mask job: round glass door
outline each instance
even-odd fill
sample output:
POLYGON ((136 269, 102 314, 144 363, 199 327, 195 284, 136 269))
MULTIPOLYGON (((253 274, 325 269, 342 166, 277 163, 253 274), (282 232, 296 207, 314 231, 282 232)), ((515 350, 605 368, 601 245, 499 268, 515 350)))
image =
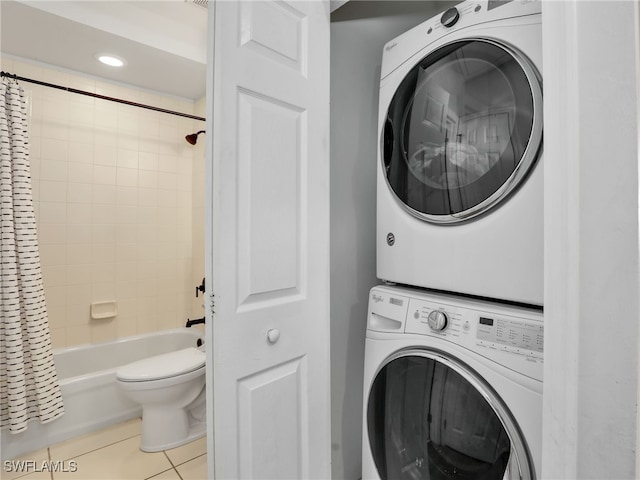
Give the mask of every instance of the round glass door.
POLYGON ((526 176, 535 163, 542 143, 542 95, 537 73, 524 56, 512 49, 492 40, 476 39, 455 42, 440 48, 425 58, 410 71, 400 84, 389 106, 382 139, 383 166, 389 187, 410 213, 426 221, 436 223, 454 223, 467 220, 486 212, 508 196, 526 176))
POLYGON ((371 452, 381 480, 477 480, 530 479, 534 478, 526 447, 518 428, 507 409, 494 393, 465 366, 438 353, 415 349, 392 357, 376 375, 368 398, 367 421, 371 452))

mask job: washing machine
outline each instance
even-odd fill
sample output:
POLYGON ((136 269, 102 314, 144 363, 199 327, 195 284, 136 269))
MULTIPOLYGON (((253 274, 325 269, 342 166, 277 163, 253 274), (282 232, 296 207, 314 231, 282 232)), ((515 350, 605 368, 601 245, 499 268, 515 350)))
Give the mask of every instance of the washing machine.
POLYGON ((540 1, 520 0, 474 0, 463 2, 387 43, 383 50, 379 99, 379 133, 377 195, 377 276, 384 281, 539 306, 543 304, 543 184, 542 145, 541 10, 540 1))
POLYGON ((535 479, 540 474, 542 415, 543 325, 541 310, 398 287, 380 286, 370 290, 365 349, 363 440, 363 480, 478 480, 535 479))

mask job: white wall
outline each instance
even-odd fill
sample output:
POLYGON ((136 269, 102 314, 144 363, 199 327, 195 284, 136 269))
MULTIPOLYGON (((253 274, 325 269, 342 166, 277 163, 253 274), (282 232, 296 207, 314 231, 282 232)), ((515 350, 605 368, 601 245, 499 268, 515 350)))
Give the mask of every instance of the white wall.
POLYGON ((638 14, 636 1, 569 1, 543 3, 543 44, 545 104, 545 358, 543 433, 543 478, 616 479, 637 478, 636 456, 638 379, 639 266, 638 201, 638 46, 637 42, 638 14))
POLYGON ((378 91, 382 50, 386 42, 446 8, 444 2, 417 2, 351 1, 332 14, 331 39, 331 356, 332 400, 332 475, 334 479, 357 479, 361 476, 363 362, 368 290, 379 282, 375 275, 375 205, 378 91))

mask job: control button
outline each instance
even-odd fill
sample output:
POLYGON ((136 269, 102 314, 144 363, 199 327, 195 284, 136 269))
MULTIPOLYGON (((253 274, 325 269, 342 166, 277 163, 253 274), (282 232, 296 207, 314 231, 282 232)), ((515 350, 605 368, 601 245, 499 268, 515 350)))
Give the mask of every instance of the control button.
POLYGON ((386 239, 387 243, 389 246, 393 246, 395 243, 395 238, 394 234, 390 232, 390 233, 387 234, 386 239))
POLYGON ((480 11, 482 7, 481 6, 479 3, 478 6, 477 4, 474 10, 474 12, 476 12, 480 11))
POLYGON ((452 7, 445 11, 441 18, 441 22, 445 27, 449 28, 455 25, 459 19, 460 15, 456 7, 452 7))
POLYGON ((448 321, 447 316, 444 311, 434 310, 428 316, 428 323, 430 328, 435 331, 440 331, 444 330, 447 326, 448 321))
POLYGON ((463 330, 465 331, 469 331, 471 327, 470 328, 470 324, 469 321, 466 321, 463 325, 463 330))
POLYGON ((427 34, 431 34, 433 30, 430 26, 427 32, 427 34))
POLYGON ((419 311, 417 309, 414 313, 414 317, 415 319, 419 319, 420 315, 419 311))

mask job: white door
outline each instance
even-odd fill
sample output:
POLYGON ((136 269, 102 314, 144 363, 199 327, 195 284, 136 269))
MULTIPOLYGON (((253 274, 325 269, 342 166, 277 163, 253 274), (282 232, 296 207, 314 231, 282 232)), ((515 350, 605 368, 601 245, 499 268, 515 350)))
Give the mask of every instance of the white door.
POLYGON ((329 280, 329 1, 262 1, 216 1, 209 24, 213 30, 208 113, 209 168, 208 191, 213 196, 208 214, 207 288, 215 313, 208 312, 208 362, 209 438, 209 477, 220 479, 250 478, 273 479, 330 478, 329 280))

